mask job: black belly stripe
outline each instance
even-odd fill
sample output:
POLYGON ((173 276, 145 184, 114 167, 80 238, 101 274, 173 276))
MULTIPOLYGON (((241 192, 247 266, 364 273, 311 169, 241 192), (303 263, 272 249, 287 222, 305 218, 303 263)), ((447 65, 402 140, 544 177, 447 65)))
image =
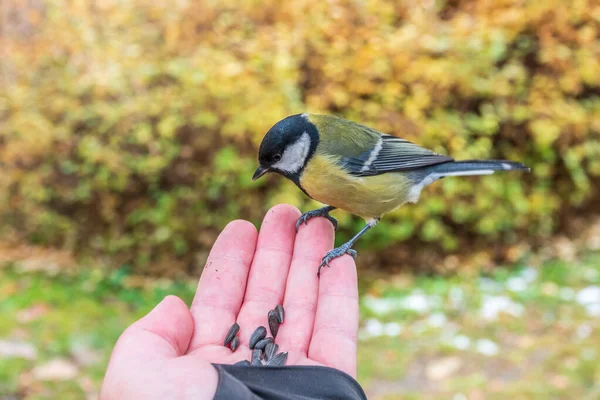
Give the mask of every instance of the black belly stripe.
POLYGON ((295 173, 297 174, 292 174, 288 175, 288 178, 293 182, 294 182, 299 189, 310 198, 313 199, 313 197, 309 195, 307 191, 303 188, 300 182, 300 173, 295 173))

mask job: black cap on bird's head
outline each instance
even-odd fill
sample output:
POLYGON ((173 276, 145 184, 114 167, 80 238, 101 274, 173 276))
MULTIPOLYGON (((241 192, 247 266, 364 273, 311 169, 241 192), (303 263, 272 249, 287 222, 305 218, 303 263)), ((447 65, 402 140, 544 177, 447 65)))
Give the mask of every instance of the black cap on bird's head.
POLYGON ((263 175, 269 172, 277 172, 295 181, 297 180, 306 163, 314 153, 319 140, 318 131, 314 124, 310 122, 307 114, 296 114, 288 117, 278 122, 267 132, 260 145, 258 158, 259 166, 253 176, 253 181, 259 178, 263 175))

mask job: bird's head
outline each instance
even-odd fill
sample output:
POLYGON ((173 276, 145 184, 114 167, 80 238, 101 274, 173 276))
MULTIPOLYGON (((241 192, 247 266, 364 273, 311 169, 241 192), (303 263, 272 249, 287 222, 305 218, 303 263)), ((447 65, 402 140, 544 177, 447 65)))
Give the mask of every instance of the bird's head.
POLYGON ((309 120, 307 114, 298 114, 286 118, 278 122, 267 132, 260 145, 258 158, 259 166, 251 179, 254 181, 269 172, 275 172, 285 176, 293 180, 299 176, 308 161, 315 151, 319 139, 317 129, 309 120))

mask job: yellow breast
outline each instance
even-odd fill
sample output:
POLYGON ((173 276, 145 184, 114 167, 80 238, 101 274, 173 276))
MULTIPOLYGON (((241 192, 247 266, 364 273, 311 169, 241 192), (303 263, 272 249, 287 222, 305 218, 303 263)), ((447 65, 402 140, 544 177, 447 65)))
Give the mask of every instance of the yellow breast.
POLYGON ((342 209, 367 219, 375 218, 393 210, 406 202, 412 183, 401 173, 388 173, 380 175, 365 177, 355 177, 345 172, 336 164, 334 160, 322 155, 315 155, 306 166, 300 179, 300 183, 306 192, 317 201, 342 209))

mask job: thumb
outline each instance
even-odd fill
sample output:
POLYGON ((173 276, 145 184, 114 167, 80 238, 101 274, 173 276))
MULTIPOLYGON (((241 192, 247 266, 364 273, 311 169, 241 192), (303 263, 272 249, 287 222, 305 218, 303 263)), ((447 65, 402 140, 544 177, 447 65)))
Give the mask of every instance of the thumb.
POLYGON ((145 316, 128 327, 118 340, 113 351, 106 371, 99 399, 130 398, 161 398, 158 394, 171 389, 169 380, 165 378, 165 364, 186 353, 193 331, 193 320, 188 308, 182 300, 174 296, 168 296, 145 316))
POLYGON ((113 356, 138 357, 167 358, 181 356, 186 352, 193 333, 193 320, 189 309, 181 299, 175 296, 167 296, 152 310, 146 315, 126 329, 119 339, 113 352, 113 356))

